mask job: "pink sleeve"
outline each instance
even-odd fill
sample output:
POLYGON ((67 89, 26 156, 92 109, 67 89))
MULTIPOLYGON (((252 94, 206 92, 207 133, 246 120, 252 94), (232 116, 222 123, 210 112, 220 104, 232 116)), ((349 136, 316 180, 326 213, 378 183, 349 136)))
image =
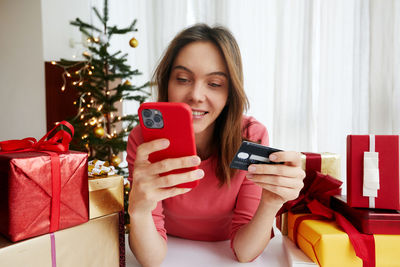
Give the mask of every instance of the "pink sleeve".
MULTIPOLYGON (((132 185, 133 178, 134 160, 135 162, 137 147, 143 142, 143 138, 141 134, 140 127, 136 126, 131 132, 128 138, 127 149, 127 158, 129 173, 129 177, 128 179, 132 185)), ((167 240, 166 230, 164 226, 164 218, 163 211, 162 202, 158 202, 156 208, 152 211, 152 215, 155 226, 159 234, 166 240, 167 240)))

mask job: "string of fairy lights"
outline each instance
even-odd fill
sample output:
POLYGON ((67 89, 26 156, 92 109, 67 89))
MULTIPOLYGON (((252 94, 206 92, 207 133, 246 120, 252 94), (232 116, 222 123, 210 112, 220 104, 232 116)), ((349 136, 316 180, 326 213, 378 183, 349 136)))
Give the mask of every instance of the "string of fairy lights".
MULTIPOLYGON (((71 65, 66 66, 55 61, 51 61, 51 64, 63 68, 63 72, 61 76, 63 81, 60 89, 62 93, 66 90, 67 80, 73 78, 69 70, 81 65, 83 66, 73 73, 78 76, 78 80, 72 82, 72 86, 82 86, 84 83, 84 77, 85 71, 90 76, 92 75, 95 68, 92 64, 92 55, 87 51, 85 51, 81 54, 87 59, 83 61, 78 61, 71 65)), ((80 120, 84 120, 88 115, 85 109, 96 107, 99 113, 103 108, 103 104, 96 106, 96 103, 92 96, 91 92, 83 92, 77 100, 72 103, 75 105, 79 104, 77 113, 73 120, 80 118, 80 120)), ((106 118, 107 114, 102 113, 104 115, 100 118, 93 116, 86 119, 85 126, 95 126, 94 131, 97 137, 101 137, 105 136, 110 139, 118 135, 116 129, 110 129, 110 134, 105 132, 104 129, 106 126, 106 118)), ((96 37, 87 38, 87 44, 90 45, 94 43, 99 43, 100 39, 96 37)), ((133 47, 137 47, 137 40, 133 37, 129 43, 133 47)), ((114 120, 115 116, 114 112, 109 112, 110 119, 114 120)), ((83 140, 87 138, 89 134, 85 133, 81 138, 83 140)), ((104 89, 106 95, 111 95, 111 91, 104 89)), ((125 80, 124 85, 130 85, 129 80, 125 80)), ((116 121, 121 121, 123 116, 118 116, 116 121)), ((127 133, 128 128, 122 129, 127 133)), ((118 101, 122 102, 123 98, 118 101)))

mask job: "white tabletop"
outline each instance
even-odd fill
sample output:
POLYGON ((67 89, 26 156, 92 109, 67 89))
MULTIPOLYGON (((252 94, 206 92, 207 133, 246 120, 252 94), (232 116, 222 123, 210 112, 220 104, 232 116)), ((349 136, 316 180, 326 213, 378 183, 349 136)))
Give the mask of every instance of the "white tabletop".
MULTIPOLYGON (((282 237, 279 231, 274 231, 276 235, 270 242, 267 247, 259 257, 252 262, 248 263, 240 263, 235 260, 233 253, 230 247, 230 241, 212 242, 206 242, 189 240, 168 236, 168 251, 162 267, 171 267, 188 266, 192 267, 215 266, 221 267, 226 266, 239 266, 243 267, 248 266, 263 266, 274 267, 287 266, 289 265, 285 255, 282 239, 282 237)), ((127 267, 139 267, 140 265, 136 260, 129 247, 128 243, 128 239, 126 239, 126 259, 127 267)))

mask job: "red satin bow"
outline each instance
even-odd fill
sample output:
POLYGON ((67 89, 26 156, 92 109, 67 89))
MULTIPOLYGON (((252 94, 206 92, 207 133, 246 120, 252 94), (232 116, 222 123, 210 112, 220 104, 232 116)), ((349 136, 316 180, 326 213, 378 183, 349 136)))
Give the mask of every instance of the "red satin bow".
POLYGON ((39 151, 50 155, 51 162, 52 188, 51 208, 49 232, 54 232, 59 229, 60 217, 60 205, 61 183, 60 162, 58 152, 67 152, 74 133, 74 129, 72 125, 66 121, 63 121, 58 124, 37 142, 35 138, 30 137, 19 140, 9 140, 0 142, 0 154, 18 152, 39 151), (53 132, 61 126, 62 124, 71 131, 71 134, 67 131, 60 129, 50 138, 46 140, 53 132))
POLYGON ((74 134, 74 129, 72 125, 66 121, 63 121, 58 124, 37 142, 35 138, 31 137, 26 138, 19 140, 9 140, 0 142, 0 153, 4 152, 19 151, 35 151, 33 150, 42 151, 47 151, 64 152, 68 151, 70 143, 74 134), (46 140, 59 126, 63 125, 68 128, 71 132, 71 134, 67 131, 61 129, 53 136, 47 140, 46 140))
POLYGON ((281 214, 290 210, 295 213, 301 213, 310 212, 307 206, 307 204, 311 202, 315 199, 327 206, 329 206, 330 197, 336 195, 340 195, 342 182, 328 175, 324 175, 315 171, 308 174, 304 180, 304 186, 300 193, 298 198, 294 200, 286 202, 278 212, 277 217, 281 214))

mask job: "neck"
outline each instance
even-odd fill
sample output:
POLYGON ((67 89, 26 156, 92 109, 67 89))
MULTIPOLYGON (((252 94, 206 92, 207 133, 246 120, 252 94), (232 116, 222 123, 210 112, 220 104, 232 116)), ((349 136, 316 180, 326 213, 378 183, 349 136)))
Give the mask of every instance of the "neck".
POLYGON ((212 142, 214 127, 209 127, 209 128, 202 132, 197 134, 195 134, 196 144, 197 155, 203 160, 204 160, 211 156, 213 149, 213 142, 212 142))

